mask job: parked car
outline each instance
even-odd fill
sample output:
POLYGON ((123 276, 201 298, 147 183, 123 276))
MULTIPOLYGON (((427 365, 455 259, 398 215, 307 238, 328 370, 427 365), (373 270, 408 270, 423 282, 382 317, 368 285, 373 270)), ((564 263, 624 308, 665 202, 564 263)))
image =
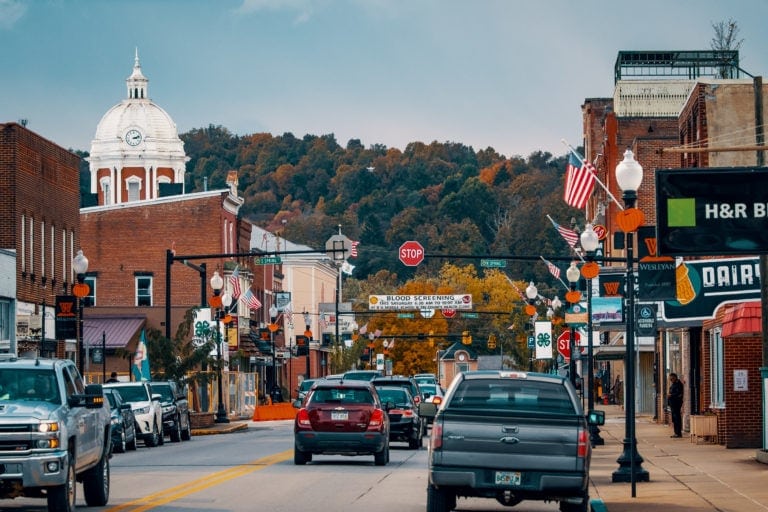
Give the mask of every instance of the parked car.
POLYGON ((341 379, 348 380, 371 380, 382 375, 380 371, 376 370, 352 370, 344 373, 341 379))
POLYGON ((182 391, 177 382, 173 381, 154 381, 150 383, 152 392, 160 395, 160 400, 162 408, 162 414, 163 430, 170 438, 171 442, 178 442, 191 439, 191 427, 189 406, 186 394, 182 391))
POLYGON ((312 387, 303 405, 296 414, 294 426, 295 443, 294 452, 294 464, 301 465, 311 461, 314 454, 324 454, 352 456, 373 454, 375 465, 386 465, 389 460, 389 439, 390 425, 388 416, 373 385, 369 381, 353 380, 328 380, 322 379, 312 387))
POLYGON ((319 379, 304 379, 298 387, 297 390, 297 400, 301 403, 303 401, 311 387, 319 379))
MULTIPOLYGON (((440 385, 436 383, 421 383, 419 386, 423 394, 425 403, 431 403, 438 405, 443 401, 444 393, 440 385)), ((425 421, 427 425, 431 425, 433 418, 428 416, 425 421)))
POLYGON ((376 387, 383 386, 399 386, 408 389, 412 396, 417 406, 424 398, 424 397, 419 385, 413 377, 399 376, 381 376, 375 378, 371 381, 376 387))
POLYGON ((113 451, 119 453, 123 453, 127 450, 136 450, 137 446, 136 442, 137 440, 135 424, 135 417, 131 405, 123 401, 121 396, 115 389, 104 388, 103 392, 109 404, 111 413, 111 434, 113 451))
POLYGON ((422 415, 435 414, 430 441, 428 463, 427 512, 445 512, 455 509, 457 497, 474 497, 491 498, 506 506, 513 506, 524 500, 557 501, 561 512, 587 512, 589 508, 589 473, 591 454, 589 426, 604 424, 604 412, 591 410, 586 418, 577 393, 570 381, 560 376, 516 371, 469 371, 459 373, 452 382, 440 407, 427 403, 420 405, 422 415))
POLYGON ((417 406, 407 388, 396 386, 383 386, 376 389, 388 415, 390 426, 389 441, 400 441, 407 442, 410 449, 417 449, 423 446, 423 434, 425 430, 424 422, 418 413, 417 406))
POLYGON ((424 384, 438 384, 437 377, 434 373, 421 373, 413 375, 415 379, 419 385, 424 384))
POLYGON ((159 394, 154 394, 148 381, 140 382, 125 382, 104 384, 104 388, 117 390, 125 402, 130 403, 136 420, 136 429, 139 436, 149 448, 164 444, 164 436, 162 416, 162 408, 159 394))

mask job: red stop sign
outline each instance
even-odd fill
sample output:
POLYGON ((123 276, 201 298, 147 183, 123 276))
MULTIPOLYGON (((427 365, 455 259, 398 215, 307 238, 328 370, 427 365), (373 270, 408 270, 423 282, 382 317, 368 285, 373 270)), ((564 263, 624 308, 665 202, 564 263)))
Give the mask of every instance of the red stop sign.
POLYGON ((418 266, 423 261, 425 252, 423 246, 417 241, 407 241, 401 245, 399 251, 399 258, 402 263, 407 266, 418 266))
MULTIPOLYGON (((570 360, 570 330, 566 330, 559 335, 557 339, 557 350, 566 360, 570 360)), ((574 333, 574 345, 578 345, 580 338, 580 334, 577 330, 574 333)))
POLYGON ((441 312, 444 318, 450 319, 451 318, 455 317, 456 313, 456 309, 442 309, 441 312))

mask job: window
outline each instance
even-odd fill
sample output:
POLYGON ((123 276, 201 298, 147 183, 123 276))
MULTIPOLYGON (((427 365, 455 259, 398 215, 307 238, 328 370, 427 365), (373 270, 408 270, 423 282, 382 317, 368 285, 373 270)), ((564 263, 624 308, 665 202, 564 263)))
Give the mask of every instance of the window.
POLYGON ((128 193, 128 202, 136 201, 140 200, 141 184, 141 179, 135 176, 130 176, 126 181, 126 185, 128 193))
POLYGON ((87 296, 83 298, 83 302, 85 306, 89 307, 96 306, 96 294, 97 280, 95 276, 86 275, 83 283, 89 285, 89 292, 87 296))
POLYGON ((152 306, 152 276, 136 276, 136 306, 152 306))
MULTIPOLYGON (((11 309, 11 301, 2 299, 4 300, 0 300, 0 342, 10 342, 10 331, 11 319, 10 315, 11 309)), ((10 345, 7 346, 10 348, 10 345)))
POLYGON ((710 335, 710 359, 711 363, 710 372, 710 387, 712 407, 722 408, 725 407, 724 385, 724 343, 720 329, 714 329, 710 335))
POLYGON ((111 184, 111 180, 109 177, 105 177, 100 180, 100 184, 102 192, 103 198, 103 204, 108 205, 112 204, 111 184))

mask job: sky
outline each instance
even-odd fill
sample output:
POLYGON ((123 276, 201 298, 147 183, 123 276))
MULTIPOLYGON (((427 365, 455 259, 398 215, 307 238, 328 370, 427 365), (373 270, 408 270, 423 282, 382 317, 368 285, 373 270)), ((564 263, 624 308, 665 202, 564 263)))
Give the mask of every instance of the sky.
POLYGON ((615 59, 620 50, 709 50, 715 23, 732 19, 740 26, 741 67, 753 76, 768 74, 768 0, 617 0, 0 0, 0 123, 27 119, 27 128, 67 149, 88 151, 101 116, 126 97, 125 79, 131 74, 137 48, 143 73, 149 80, 149 97, 173 118, 180 133, 216 124, 237 135, 290 132, 295 136, 333 134, 340 145, 357 138, 364 146, 379 145, 403 149, 411 142, 453 142, 470 146, 477 151, 490 147, 506 157, 527 156, 538 150, 558 156, 568 153, 563 140, 576 147, 582 143, 581 105, 587 99, 613 96, 615 59))

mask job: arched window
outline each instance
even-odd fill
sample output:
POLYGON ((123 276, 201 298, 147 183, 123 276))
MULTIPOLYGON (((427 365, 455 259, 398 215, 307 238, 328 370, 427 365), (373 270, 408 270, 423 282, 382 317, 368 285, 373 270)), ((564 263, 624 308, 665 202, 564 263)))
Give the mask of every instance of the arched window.
POLYGON ((131 176, 125 180, 126 182, 126 189, 128 193, 128 202, 137 201, 141 199, 141 186, 142 182, 141 178, 135 176, 131 176))

